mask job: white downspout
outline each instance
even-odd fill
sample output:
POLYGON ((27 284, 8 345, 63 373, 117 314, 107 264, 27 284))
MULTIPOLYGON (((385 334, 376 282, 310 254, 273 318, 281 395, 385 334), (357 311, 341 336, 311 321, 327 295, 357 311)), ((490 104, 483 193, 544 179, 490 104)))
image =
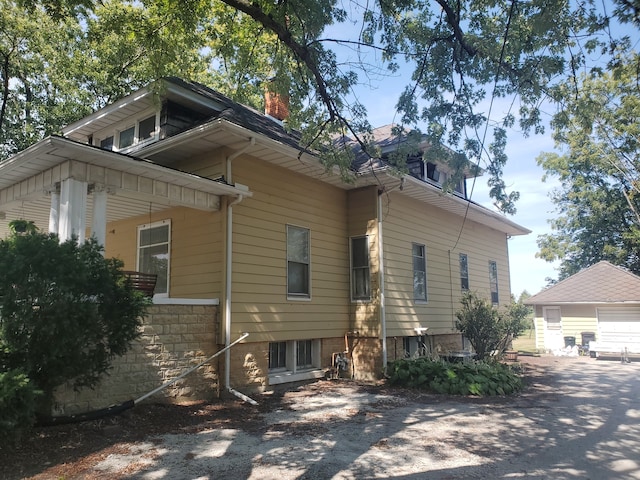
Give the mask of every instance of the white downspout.
POLYGON ((383 372, 386 376, 387 363, 388 359, 387 352, 387 340, 386 317, 385 286, 385 272, 383 250, 382 228, 383 224, 382 217, 382 198, 383 190, 378 189, 377 213, 378 221, 378 244, 379 266, 380 298, 380 318, 382 342, 382 352, 383 372))
MULTIPOLYGON (((224 380, 227 391, 252 404, 257 405, 255 401, 237 391, 233 390, 230 386, 230 349, 228 347, 231 342, 231 324, 232 270, 232 264, 233 216, 233 205, 240 203, 243 199, 243 195, 238 195, 237 198, 227 204, 226 247, 226 260, 225 271, 226 275, 225 294, 225 349, 225 369, 224 380)), ((232 185, 232 161, 252 146, 255 145, 255 138, 251 137, 247 145, 228 156, 226 160, 226 165, 225 178, 227 183, 232 185)))

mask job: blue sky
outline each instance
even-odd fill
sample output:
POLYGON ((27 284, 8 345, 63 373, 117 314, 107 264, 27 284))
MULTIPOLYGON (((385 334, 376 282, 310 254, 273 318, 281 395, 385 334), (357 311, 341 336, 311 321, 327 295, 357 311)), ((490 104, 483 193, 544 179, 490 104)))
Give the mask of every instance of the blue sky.
MULTIPOLYGON (((554 208, 548 193, 558 184, 552 179, 542 182, 543 169, 537 165, 536 158, 543 152, 551 152, 555 150, 550 129, 544 134, 525 137, 518 131, 509 131, 506 150, 508 162, 504 170, 504 179, 508 189, 520 192, 520 199, 517 203, 517 213, 509 218, 532 231, 530 235, 514 237, 509 240, 511 292, 518 296, 525 290, 532 294, 538 293, 548 285, 547 278, 557 279, 557 263, 550 263, 535 257, 539 250, 536 241, 539 236, 551 232, 548 220, 555 217, 554 208)), ((393 77, 374 75, 370 80, 374 88, 363 86, 357 89, 355 93, 367 108, 371 125, 375 127, 385 125, 397 121, 394 115, 397 100, 402 90, 410 81, 410 71, 401 70, 393 77)), ((472 199, 488 208, 494 209, 488 194, 487 177, 480 177, 474 187, 472 199)), ((330 38, 348 38, 359 31, 356 27, 344 32, 344 26, 333 26, 328 30, 330 38)), ((639 35, 634 27, 617 27, 613 30, 618 34, 627 33, 634 39, 639 35)), ((376 54, 360 52, 361 59, 373 65, 379 64, 376 54)), ((501 119, 506 111, 494 106, 491 116, 492 120, 501 119)), ((339 53, 357 61, 358 55, 352 50, 346 48, 339 53)), ((605 0, 602 5, 610 11, 613 7, 611 0, 605 0)), ((336 45, 330 46, 335 52, 336 45)))
MULTIPOLYGON (((509 241, 509 251, 511 275, 511 292, 518 297, 525 289, 531 294, 537 293, 548 285, 547 278, 557 278, 556 265, 535 257, 538 250, 536 240, 539 235, 551 232, 548 220, 554 216, 554 206, 549 198, 548 194, 555 185, 553 179, 542 182, 543 169, 537 165, 536 158, 540 153, 554 151, 554 143, 551 137, 551 132, 547 130, 545 134, 526 137, 516 131, 510 131, 506 151, 509 159, 504 171, 504 179, 509 190, 519 191, 521 196, 517 203, 517 214, 507 217, 532 231, 530 235, 513 237, 509 241)), ((375 127, 394 122, 393 112, 399 91, 395 91, 394 84, 399 90, 404 85, 397 79, 383 82, 383 86, 370 92, 361 91, 362 98, 368 106, 370 123, 375 127), (369 96, 372 103, 365 101, 369 96)), ((477 178, 471 198, 476 202, 490 209, 495 210, 489 197, 489 189, 486 184, 487 176, 477 178)), ((496 112, 496 116, 501 116, 503 112, 496 112)), ((471 188, 470 180, 467 188, 471 188)))

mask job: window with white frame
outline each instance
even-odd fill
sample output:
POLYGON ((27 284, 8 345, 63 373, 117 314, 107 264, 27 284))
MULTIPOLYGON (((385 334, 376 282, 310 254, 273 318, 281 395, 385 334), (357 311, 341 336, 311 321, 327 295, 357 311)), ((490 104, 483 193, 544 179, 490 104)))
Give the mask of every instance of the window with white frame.
POLYGON ((107 150, 111 150, 113 149, 114 141, 114 136, 112 135, 101 140, 100 145, 100 147, 107 150))
POLYGON ((138 125, 138 133, 137 138, 139 144, 145 141, 154 137, 156 132, 156 116, 155 114, 140 121, 138 125))
POLYGON ((369 244, 367 235, 360 237, 355 237, 351 239, 351 290, 352 300, 371 300, 371 286, 369 256, 369 244))
POLYGON ((156 139, 158 136, 158 130, 157 126, 158 122, 157 115, 158 114, 154 113, 137 121, 132 125, 123 124, 123 129, 116 129, 115 135, 113 134, 103 138, 100 142, 100 147, 109 150, 113 150, 115 145, 116 150, 127 150, 134 146, 156 139))
POLYGON ((408 336, 402 338, 403 344, 404 356, 407 358, 423 357, 427 355, 430 351, 428 347, 427 348, 426 336, 422 335, 423 336, 408 336))
POLYGON ((273 372, 286 370, 287 362, 287 342, 281 341, 283 342, 273 342, 269 343, 269 370, 273 372))
POLYGON ((469 290, 469 282, 468 263, 468 259, 467 254, 461 253, 459 255, 459 264, 460 276, 461 288, 464 292, 469 290))
POLYGON ((118 149, 122 150, 133 145, 135 137, 135 125, 125 129, 119 132, 118 137, 118 149))
POLYGON ((427 302, 427 283, 426 260, 426 250, 424 245, 414 243, 412 246, 413 280, 413 297, 415 301, 427 302))
POLYGON ((287 296, 290 298, 310 298, 310 229, 287 225, 287 296))
POLYGON ((154 294, 167 296, 169 287, 170 234, 170 220, 165 220, 160 222, 144 225, 138 227, 138 272, 157 274, 157 280, 154 294))
POLYGON ((284 372, 295 373, 299 373, 321 367, 320 354, 321 341, 317 339, 311 340, 298 340, 274 342, 269 342, 269 357, 268 361, 270 373, 275 374, 284 372))
POLYGON ((490 260, 489 263, 489 272, 490 286, 491 298, 492 304, 497 305, 499 304, 498 285, 498 281, 497 262, 490 260))

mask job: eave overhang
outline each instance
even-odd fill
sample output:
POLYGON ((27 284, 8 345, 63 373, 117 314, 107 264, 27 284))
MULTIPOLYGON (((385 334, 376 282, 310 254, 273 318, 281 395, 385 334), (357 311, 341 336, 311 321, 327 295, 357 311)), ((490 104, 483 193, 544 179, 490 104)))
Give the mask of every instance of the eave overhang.
POLYGON ((409 175, 398 176, 393 174, 388 168, 379 168, 360 175, 355 185, 379 185, 389 192, 393 191, 412 198, 430 206, 439 208, 459 218, 465 218, 473 222, 484 225, 493 229, 504 233, 509 236, 529 235, 530 230, 510 220, 500 213, 495 212, 454 193, 446 193, 439 187, 428 182, 417 179, 409 175))
POLYGON ((219 196, 252 196, 247 188, 234 186, 164 166, 142 159, 105 150, 61 137, 53 136, 46 138, 14 156, 0 163, 0 237, 6 236, 9 221, 18 217, 35 221, 39 228, 46 230, 50 203, 49 196, 56 184, 65 178, 73 178, 87 182, 97 188, 103 188, 110 193, 108 220, 115 220, 160 210, 172 206, 182 206, 210 211, 218 210, 220 206, 219 196))
POLYGON ((377 185, 389 191, 396 190, 403 194, 446 211, 461 218, 465 217, 472 221, 482 224, 511 236, 524 235, 531 233, 529 229, 523 227, 500 214, 459 196, 454 193, 446 193, 438 186, 407 175, 400 177, 394 175, 389 167, 373 168, 357 175, 354 182, 347 184, 336 171, 326 169, 318 157, 311 153, 250 130, 225 119, 215 119, 191 130, 148 146, 138 152, 138 154, 155 162, 169 165, 182 159, 200 155, 225 146, 232 151, 245 148, 253 137, 255 143, 245 149, 244 153, 295 172, 311 177, 345 190, 349 190, 366 186, 377 185))

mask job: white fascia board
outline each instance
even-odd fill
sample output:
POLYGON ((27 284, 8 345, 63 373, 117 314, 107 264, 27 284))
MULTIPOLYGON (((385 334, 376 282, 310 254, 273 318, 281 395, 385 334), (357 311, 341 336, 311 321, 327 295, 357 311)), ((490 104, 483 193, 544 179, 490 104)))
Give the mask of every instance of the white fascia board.
MULTIPOLYGON (((0 178, 4 177, 9 171, 37 160, 39 154, 44 153, 52 147, 65 150, 70 157, 75 157, 70 159, 124 171, 131 170, 137 172, 142 168, 146 171, 172 177, 186 183, 192 187, 217 195, 224 195, 249 197, 253 195, 244 185, 239 188, 193 174, 156 164, 148 160, 135 158, 119 153, 80 143, 61 137, 47 137, 34 145, 5 161, 0 163, 0 178)), ((56 156, 64 158, 64 152, 56 156)), ((19 179, 11 183, 17 183, 19 179)))
POLYGON ((436 206, 457 215, 468 211, 468 216, 470 220, 481 223, 483 218, 487 219, 492 227, 511 235, 524 235, 531 234, 530 230, 510 220, 501 214, 456 195, 444 193, 442 189, 408 175, 401 177, 392 174, 389 167, 383 167, 359 176, 359 180, 372 185, 383 185, 388 188, 397 189, 406 195, 421 201, 417 194, 421 192, 433 196, 432 198, 441 197, 443 201, 436 204, 436 206), (411 190, 417 192, 412 195, 411 190))
POLYGON ((78 121, 64 127, 62 130, 63 136, 68 136, 98 120, 102 119, 107 116, 118 110, 144 98, 152 94, 148 86, 141 89, 85 117, 78 121))

